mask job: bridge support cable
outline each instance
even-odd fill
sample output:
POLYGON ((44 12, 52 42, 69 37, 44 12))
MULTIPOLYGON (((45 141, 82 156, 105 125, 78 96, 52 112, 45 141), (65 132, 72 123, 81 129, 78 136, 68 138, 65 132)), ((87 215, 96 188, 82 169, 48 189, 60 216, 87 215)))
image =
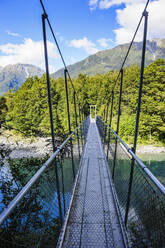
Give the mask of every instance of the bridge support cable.
MULTIPOLYGON (((81 113, 82 113, 81 110, 80 103, 78 103, 79 111, 79 120, 81 124, 82 120, 81 113)), ((83 148, 83 138, 82 131, 82 127, 80 128, 81 138, 81 145, 83 148)))
MULTIPOLYGON (((43 35, 44 46, 45 64, 46 70, 47 86, 48 96, 49 112, 50 116, 51 132, 52 138, 53 152, 55 152, 57 150, 55 142, 55 137, 53 121, 52 103, 51 100, 50 83, 49 71, 48 58, 47 46, 46 29, 45 20, 47 19, 47 15, 45 13, 42 15, 42 19, 43 35)), ((56 158, 55 160, 55 164, 56 182, 58 198, 59 209, 61 222, 62 224, 62 210, 60 196, 59 183, 58 172, 56 164, 56 158)))
MULTIPOLYGON (((130 44, 125 57, 120 70, 123 69, 124 66, 126 61, 129 54, 134 41, 136 36, 141 24, 143 19, 143 15, 142 15, 136 29, 130 44)), ((150 1, 151 0, 147 0, 143 13, 145 13, 150 1)), ((114 84, 113 89, 113 91, 115 87, 120 75, 120 72, 119 72, 114 84)))
MULTIPOLYGON (((109 100, 106 107, 106 113, 105 122, 107 125, 108 116, 109 104, 109 100)), ((107 126, 105 126, 105 133, 104 137, 106 138, 107 130, 107 126)), ((104 142, 105 144, 105 139, 104 142)))
MULTIPOLYGON (((134 41, 141 24, 145 13, 147 13, 146 11, 149 4, 150 0, 147 0, 146 3, 143 13, 140 19, 134 34, 127 51, 125 56, 121 67, 114 84, 112 89, 111 100, 112 98, 111 107, 110 122, 110 126, 111 128, 112 120, 113 112, 112 114, 113 108, 114 92, 114 90, 118 81, 121 71, 123 68, 125 64, 129 54, 134 41)), ((110 129, 109 131, 108 138, 108 143, 107 158, 108 160, 109 151, 110 135, 110 129)), ((143 43, 144 45, 144 42, 143 43)))
MULTIPOLYGON (((120 121, 121 109, 122 94, 123 80, 123 70, 122 68, 120 72, 121 72, 120 88, 119 100, 118 113, 117 125, 117 129, 116 132, 118 136, 119 128, 120 121)), ((113 168, 112 177, 114 181, 115 168, 116 166, 116 161, 117 145, 117 139, 115 139, 115 146, 114 161, 113 168)))
MULTIPOLYGON (((75 126, 77 127, 78 126, 77 115, 77 110, 76 99, 75 94, 76 94, 74 90, 73 94, 74 94, 73 98, 74 96, 74 103, 75 117, 75 126)), ((79 161, 80 159, 80 143, 79 139, 78 130, 77 131, 77 141, 78 147, 79 161)))
POLYGON ((110 134, 111 131, 110 130, 112 122, 113 113, 113 109, 114 97, 114 90, 112 90, 111 97, 111 108, 110 117, 110 121, 109 126, 110 126, 108 134, 108 140, 107 155, 107 161, 108 159, 110 145, 110 138, 111 132, 110 134))
MULTIPOLYGON (((47 14, 42 0, 40 0, 41 5, 45 16, 45 20, 46 19, 51 32, 55 43, 57 47, 59 53, 63 64, 64 65, 64 69, 67 71, 68 77, 73 89, 74 92, 75 90, 76 97, 79 103, 79 98, 77 93, 76 91, 70 75, 67 67, 62 53, 56 37, 51 24, 50 22, 47 14)), ((84 119, 85 121, 85 118, 84 119)))
MULTIPOLYGON (((143 82, 143 78, 145 62, 146 43, 147 37, 147 32, 148 16, 148 12, 145 10, 143 13, 144 21, 144 25, 143 42, 142 54, 141 65, 140 80, 139 87, 138 102, 136 118, 135 130, 134 137, 134 144, 132 150, 136 155, 136 149, 138 133, 139 123, 140 114, 141 104, 142 90, 143 82)), ((131 165, 130 180, 128 192, 128 196, 126 209, 125 220, 125 225, 127 225, 128 215, 129 208, 130 202, 131 192, 133 179, 134 165, 135 161, 133 157, 131 165)))
MULTIPOLYGON (((70 134, 72 133, 71 128, 70 113, 69 99, 68 92, 68 88, 67 73, 67 69, 64 70, 65 82, 66 96, 67 108, 68 120, 69 134, 70 134)), ((70 141, 71 155, 72 159, 72 163, 73 177, 73 181, 75 177, 75 168, 73 154, 73 148, 72 139, 71 137, 70 141)))
POLYGON ((60 156, 58 156, 58 162, 60 166, 61 171, 61 175, 62 189, 63 203, 63 211, 65 217, 66 210, 65 195, 65 188, 64 177, 64 173, 63 169, 62 160, 60 156))
POLYGON ((109 106, 109 100, 107 104, 106 117, 106 124, 108 120, 108 116, 109 106))
POLYGON ((103 118, 104 122, 106 117, 105 111, 105 108, 104 107, 103 118))

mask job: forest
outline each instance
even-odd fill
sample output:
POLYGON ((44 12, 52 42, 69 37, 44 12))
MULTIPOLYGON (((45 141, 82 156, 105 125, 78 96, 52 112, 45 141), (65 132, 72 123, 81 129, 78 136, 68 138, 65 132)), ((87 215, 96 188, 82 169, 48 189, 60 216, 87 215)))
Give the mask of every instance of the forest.
MULTIPOLYGON (((32 135, 37 136, 46 136, 50 135, 50 123, 47 90, 46 75, 44 74, 40 79, 36 76, 28 78, 17 91, 12 90, 0 98, 0 122, 1 126, 13 130, 13 134, 18 132, 24 136, 32 135)), ((165 60, 158 59, 146 67, 144 71, 143 89, 141 110, 138 142, 145 144, 165 144, 165 60)), ((113 111, 112 128, 116 130, 117 117, 120 85, 120 79, 116 82, 119 71, 114 70, 104 74, 97 74, 93 76, 89 76, 85 74, 81 74, 75 79, 71 79, 76 90, 77 110, 78 113, 78 100, 84 117, 89 116, 90 105, 94 104, 97 105, 97 115, 102 116, 104 119, 108 102, 111 103, 112 91, 115 81, 113 111)), ((140 66, 131 66, 123 69, 123 89, 120 119, 119 135, 130 145, 133 141, 135 125, 137 104, 140 75, 140 66)), ((55 133, 55 135, 63 139, 67 136, 68 132, 67 107, 66 102, 65 82, 63 77, 56 79, 50 79, 55 133)), ((73 94, 74 93, 71 82, 68 80, 69 95, 72 130, 75 128, 75 120, 73 94)), ((110 104, 109 106, 107 123, 109 124, 110 112, 110 104)), ((78 120, 80 119, 78 114, 78 120)))

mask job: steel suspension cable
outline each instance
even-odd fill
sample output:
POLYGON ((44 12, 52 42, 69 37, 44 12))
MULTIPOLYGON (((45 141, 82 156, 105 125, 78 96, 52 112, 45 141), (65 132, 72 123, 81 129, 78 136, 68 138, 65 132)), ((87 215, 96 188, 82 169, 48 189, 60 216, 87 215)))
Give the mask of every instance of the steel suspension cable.
MULTIPOLYGON (((112 89, 112 92, 114 92, 115 87, 120 75, 121 71, 122 71, 125 64, 126 60, 128 56, 134 41, 137 33, 141 24, 142 20, 144 16, 144 12, 145 13, 147 8, 150 1, 151 0, 147 0, 146 4, 141 17, 136 29, 130 44, 126 54, 123 61, 122 65, 115 81, 114 85, 112 89)), ((108 99, 107 104, 111 103, 110 102, 110 100, 112 95, 112 93, 108 99)))
POLYGON ((56 45, 61 58, 64 66, 65 71, 66 70, 70 81, 73 89, 75 92, 77 100, 79 101, 78 98, 78 96, 74 86, 71 78, 67 67, 63 56, 60 48, 56 37, 51 24, 50 22, 47 14, 43 3, 42 0, 40 0, 40 1, 43 11, 48 23, 50 29, 56 45))
POLYGON ((113 91, 119 78, 120 73, 124 66, 127 58, 129 54, 131 48, 135 39, 137 33, 141 24, 142 20, 144 16, 144 12, 145 13, 147 8, 150 1, 151 0, 147 0, 146 4, 141 17, 136 29, 130 44, 125 57, 119 72, 114 84, 113 88, 112 92, 113 91))

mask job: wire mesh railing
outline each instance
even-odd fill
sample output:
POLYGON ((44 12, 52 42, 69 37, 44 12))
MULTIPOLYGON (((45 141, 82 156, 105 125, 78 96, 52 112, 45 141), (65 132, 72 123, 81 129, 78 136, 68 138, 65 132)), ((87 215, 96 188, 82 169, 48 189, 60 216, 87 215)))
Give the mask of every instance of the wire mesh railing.
MULTIPOLYGON (((42 166, 15 197, 15 189, 13 185, 8 185, 8 190, 4 191, 5 195, 2 196, 2 205, 5 200, 7 194, 13 195, 14 199, 9 204, 0 215, 0 239, 1 247, 55 247, 57 242, 63 221, 68 208, 72 193, 73 186, 75 181, 72 168, 72 163, 74 163, 75 173, 77 173, 79 167, 81 156, 83 152, 83 148, 86 141, 86 137, 90 120, 88 117, 83 123, 76 128, 73 132, 42 166), (72 137, 72 141, 73 161, 72 159, 70 141, 72 137), (57 182, 57 177, 56 173, 58 173, 58 185, 57 182), (77 142, 78 138, 80 142, 77 142)), ((20 178, 17 178, 17 183, 19 183, 20 178)))
POLYGON ((117 196, 118 202, 117 202, 123 222, 126 226, 131 247, 164 247, 165 245, 165 190, 164 186, 160 183, 146 167, 136 156, 133 152, 119 137, 116 133, 99 118, 97 116, 97 125, 103 142, 105 153, 108 154, 108 162, 115 188, 115 193, 117 196), (130 182, 132 185, 131 193, 130 195, 129 188, 130 182), (110 136, 105 131, 110 129, 110 136), (130 204, 128 209, 128 200, 130 204), (131 163, 134 159, 134 164, 131 163), (109 144, 109 137, 111 142, 109 144), (116 146, 116 152, 114 151, 116 146), (134 175, 131 175, 132 171, 134 175), (133 170, 131 169, 133 165, 133 170))

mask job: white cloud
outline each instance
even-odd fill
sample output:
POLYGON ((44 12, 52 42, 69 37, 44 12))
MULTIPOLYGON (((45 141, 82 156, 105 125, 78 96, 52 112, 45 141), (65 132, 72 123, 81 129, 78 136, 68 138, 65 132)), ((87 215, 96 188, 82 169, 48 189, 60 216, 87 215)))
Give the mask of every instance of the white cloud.
POLYGON ((91 10, 97 9, 96 8, 99 0, 89 0, 90 11, 91 10))
MULTIPOLYGON (((0 45, 0 53, 1 51, 0 60, 0 66, 4 66, 10 64, 23 63, 32 64, 40 67, 45 70, 44 61, 44 52, 43 41, 34 41, 30 38, 26 38, 23 43, 19 44, 15 44, 7 43, 9 44, 0 45)), ((57 60, 59 57, 54 43, 47 41, 49 58, 52 60, 57 60)), ((54 71, 55 69, 53 65, 54 64, 50 64, 50 71, 54 71)))
MULTIPOLYGON (((133 4, 135 3, 126 5, 124 9, 118 9, 117 12, 117 21, 118 23, 121 27, 115 30, 114 31, 116 35, 116 43, 118 44, 125 43, 132 40, 135 30, 142 14, 143 8, 144 10, 144 4, 142 3, 133 4)), ((165 7, 165 1, 163 0, 159 0, 151 2, 150 3, 147 10, 149 12, 148 23, 148 28, 147 39, 158 38, 164 38, 165 36, 165 31, 164 27, 165 19, 164 11, 165 7)), ((138 32, 135 40, 137 41, 141 41, 143 37, 143 26, 142 24, 138 32)))
POLYGON ((135 4, 142 3, 146 3, 146 0, 100 0, 99 5, 100 8, 103 9, 107 9, 115 5, 128 4, 135 4))
POLYGON ((110 42, 113 43, 113 40, 111 39, 102 38, 98 40, 98 42, 100 45, 101 46, 104 48, 107 48, 108 47, 110 42))
MULTIPOLYGON (((144 5, 142 4, 130 4, 132 5, 128 5, 123 9, 119 9, 116 11, 117 15, 117 21, 118 23, 121 27, 115 30, 114 31, 116 35, 116 42, 117 44, 126 43, 130 42, 132 39, 135 31, 138 24, 144 8, 144 5)), ((136 41, 141 41, 142 39, 142 24, 136 36, 136 41)))
POLYGON ((127 4, 131 4, 135 3, 133 4, 142 3, 146 3, 146 0, 89 0, 89 3, 90 9, 96 9, 96 7, 99 7, 101 9, 107 9, 115 5, 127 4))
POLYGON ((21 35, 17 33, 9 31, 10 30, 6 30, 6 32, 8 35, 16 37, 20 37, 21 35))
MULTIPOLYGON (((96 6, 95 1, 90 0, 89 2, 90 4, 90 8, 94 7, 96 8, 97 7, 101 9, 107 9, 116 6, 116 18, 118 25, 119 23, 119 28, 115 29, 114 31, 116 35, 116 44, 127 43, 132 40, 135 31, 140 19, 142 12, 147 1, 148 0, 98 0, 96 6), (124 7, 119 6, 124 3, 124 7)), ((149 4, 147 10, 149 12, 148 25, 148 33, 147 37, 148 39, 157 38, 164 38, 165 36, 165 28, 164 30, 165 16, 164 12, 165 8, 165 0, 152 0, 149 4)), ((143 26, 142 24, 137 34, 135 41, 141 41, 143 37, 143 26)))
POLYGON ((69 44, 70 47, 81 48, 85 50, 88 54, 93 54, 99 51, 98 50, 96 47, 96 44, 90 41, 85 37, 82 39, 73 39, 69 44))
POLYGON ((149 19, 148 24, 149 22, 148 37, 151 38, 164 38, 165 36, 165 30, 164 26, 165 22, 165 16, 164 12, 165 8, 165 1, 163 0, 158 0, 160 1, 151 2, 151 3, 148 8, 149 14, 149 19))

